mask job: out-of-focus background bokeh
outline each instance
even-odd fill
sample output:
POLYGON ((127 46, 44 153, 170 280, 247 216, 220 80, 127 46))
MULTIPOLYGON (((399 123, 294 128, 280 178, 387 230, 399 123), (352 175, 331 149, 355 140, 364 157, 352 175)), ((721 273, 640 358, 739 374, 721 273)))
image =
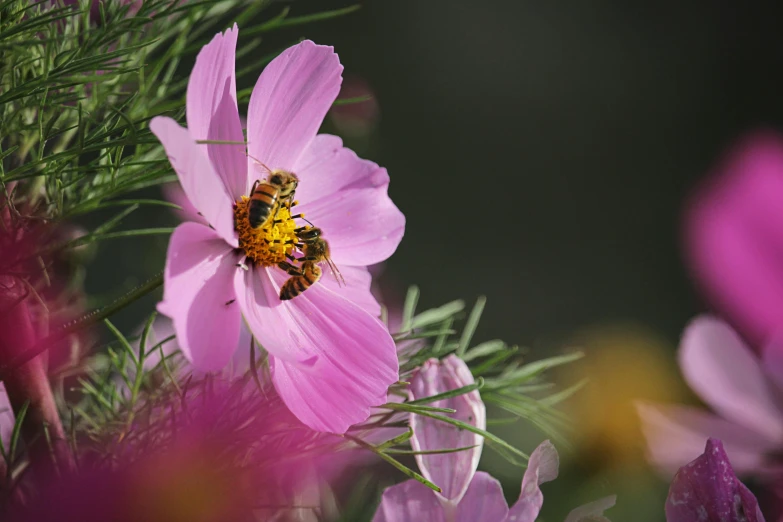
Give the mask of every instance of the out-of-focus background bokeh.
MULTIPOLYGON (((545 486, 544 519, 559 520, 578 503, 612 493, 620 495, 611 520, 662 521, 667 484, 644 465, 642 442, 631 404, 634 397, 663 401, 694 400, 681 381, 674 356, 680 332, 691 317, 707 308, 695 291, 683 261, 679 228, 684 201, 691 187, 711 169, 727 146, 746 131, 763 125, 783 130, 783 4, 698 1, 671 3, 606 0, 580 3, 452 0, 448 2, 364 1, 360 10, 342 18, 270 34, 265 50, 281 48, 300 36, 335 46, 346 69, 342 98, 371 94, 374 100, 334 111, 323 130, 339 134, 360 154, 388 168, 392 180, 390 194, 408 218, 406 236, 381 277, 390 300, 401 300, 409 283, 421 286, 421 308, 485 294, 489 301, 475 340, 497 338, 529 348, 529 359, 545 357, 572 346, 582 346, 588 357, 557 376, 563 387, 589 374, 592 383, 565 407, 575 422, 571 449, 560 448, 564 463, 559 480, 545 486)), ((163 264, 165 239, 103 249, 86 281, 94 293, 119 274, 131 274, 130 286, 163 264)), ((511 501, 518 495, 521 474, 486 449, 481 466, 501 478, 511 501)), ((494 430, 529 452, 543 437, 533 428, 519 423, 494 430)), ((293 15, 352 5, 350 1, 300 0, 288 3, 293 15)), ((140 320, 131 309, 124 317, 128 326, 140 320)), ((244 56, 239 66, 249 66, 262 56, 244 56)), ((148 310, 152 299, 136 306, 148 310)))

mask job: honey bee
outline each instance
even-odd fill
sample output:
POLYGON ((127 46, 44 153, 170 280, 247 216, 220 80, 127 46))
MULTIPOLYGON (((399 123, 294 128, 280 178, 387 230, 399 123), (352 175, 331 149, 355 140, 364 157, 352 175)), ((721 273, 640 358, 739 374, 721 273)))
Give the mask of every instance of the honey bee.
POLYGON ((300 269, 286 262, 280 263, 278 266, 292 276, 281 286, 280 295, 280 300, 290 300, 304 292, 319 280, 322 275, 322 270, 318 263, 326 262, 339 285, 345 285, 345 280, 330 257, 328 244, 321 236, 323 231, 316 227, 302 228, 298 235, 302 242, 304 256, 298 259, 302 264, 300 269))
POLYGON ((266 181, 257 180, 253 186, 248 207, 248 220, 251 228, 258 228, 265 225, 276 215, 281 205, 287 201, 292 202, 298 183, 298 177, 292 172, 281 170, 271 170, 259 161, 253 159, 270 173, 266 181))

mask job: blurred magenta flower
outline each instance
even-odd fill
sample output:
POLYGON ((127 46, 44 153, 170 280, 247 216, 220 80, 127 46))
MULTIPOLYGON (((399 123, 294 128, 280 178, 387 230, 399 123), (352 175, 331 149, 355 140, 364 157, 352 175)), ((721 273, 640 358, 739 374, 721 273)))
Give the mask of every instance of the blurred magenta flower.
POLYGON ((711 177, 695 191, 686 208, 683 230, 685 252, 693 274, 710 304, 755 346, 762 347, 772 336, 780 334, 783 326, 783 211, 783 138, 771 132, 757 132, 744 138, 731 149, 711 177))
MULTIPOLYGON (((394 252, 404 232, 404 217, 387 196, 388 174, 374 163, 360 159, 334 136, 315 134, 340 89, 342 67, 332 48, 305 41, 283 52, 264 69, 251 95, 247 124, 247 156, 243 146, 221 143, 198 144, 196 140, 245 142, 237 108, 234 66, 237 31, 236 25, 201 49, 190 78, 187 94, 187 130, 165 116, 152 119, 150 130, 161 140, 188 198, 210 226, 197 222, 182 223, 172 235, 167 258, 164 297, 158 309, 173 320, 181 350, 196 368, 204 371, 219 370, 227 364, 236 349, 242 318, 269 355, 275 388, 288 406, 305 424, 319 430, 340 433, 369 416, 371 407, 385 402, 387 389, 399 376, 394 341, 378 318, 380 307, 370 292, 371 278, 366 266, 385 260, 394 252), (296 194, 300 204, 297 208, 322 230, 331 247, 331 257, 345 276, 347 287, 341 287, 327 275, 303 294, 285 303, 279 299, 279 289, 289 276, 275 265, 290 251, 268 239, 238 235, 235 219, 236 205, 245 205, 252 183, 259 177, 257 159, 272 169, 295 171, 300 180, 296 194)), ((288 210, 281 208, 271 234, 295 240, 294 223, 288 210)))
POLYGON ((665 506, 666 518, 667 522, 694 522, 698 521, 733 522, 764 522, 764 518, 754 495, 737 479, 725 450, 720 440, 709 438, 707 442, 703 454, 679 470, 671 484, 665 506))
POLYGON ((715 415, 694 407, 653 404, 638 404, 637 408, 642 421, 642 429, 647 440, 649 460, 665 473, 672 474, 680 467, 701 454, 703 441, 710 437, 721 439, 735 467, 740 474, 752 474, 767 479, 783 476, 783 470, 771 457, 783 447, 783 362, 779 350, 765 349, 762 361, 749 349, 734 330, 724 322, 709 316, 695 318, 686 328, 680 344, 679 361, 685 379, 693 390, 714 410, 715 415))
MULTIPOLYGON (((531 455, 522 483, 519 500, 509 509, 499 482, 488 473, 476 471, 483 444, 483 437, 437 420, 412 414, 410 424, 414 432, 411 444, 415 451, 428 451, 471 447, 462 451, 442 454, 417 455, 416 459, 422 475, 440 487, 443 492, 437 493, 414 479, 386 488, 372 522, 411 522, 423 520, 434 522, 534 522, 543 504, 543 495, 539 488, 540 484, 556 479, 560 457, 550 441, 543 442, 531 455)), ((410 396, 412 400, 443 393, 472 384, 474 380, 468 366, 454 354, 441 361, 429 359, 415 374, 411 381, 410 396)), ((477 390, 466 394, 434 402, 432 406, 456 409, 453 417, 482 429, 486 427, 486 412, 477 390)), ((596 522, 607 521, 601 514, 614 504, 614 497, 609 497, 576 509, 566 518, 566 522, 592 521, 596 522)))
POLYGON ((15 422, 15 417, 4 384, 0 383, 0 442, 2 442, 4 448, 9 448, 12 434, 15 422))
POLYGON ((311 510, 296 504, 296 495, 332 477, 330 462, 344 444, 342 437, 314 431, 302 424, 270 389, 268 394, 258 393, 253 384, 214 377, 192 381, 182 396, 173 393, 159 399, 125 433, 123 439, 106 442, 107 459, 101 451, 94 455, 82 449, 79 470, 65 478, 52 470, 51 475, 35 484, 36 495, 24 504, 14 506, 6 519, 15 522, 66 522, 70 521, 223 522, 242 520, 287 520, 286 515, 311 510))

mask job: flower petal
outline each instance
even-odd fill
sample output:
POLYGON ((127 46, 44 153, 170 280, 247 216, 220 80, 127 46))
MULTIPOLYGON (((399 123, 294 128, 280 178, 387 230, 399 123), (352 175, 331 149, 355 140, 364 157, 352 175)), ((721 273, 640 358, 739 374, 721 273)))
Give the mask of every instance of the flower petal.
POLYGON ((345 285, 338 284, 336 280, 327 268, 320 282, 332 291, 358 305, 364 310, 374 317, 379 317, 381 313, 381 306, 371 291, 372 276, 369 270, 365 267, 346 266, 338 267, 345 281, 345 285))
POLYGON ((171 164, 178 176, 184 191, 190 201, 224 240, 234 247, 239 245, 234 227, 233 200, 226 191, 223 181, 213 169, 204 149, 196 143, 187 130, 168 117, 154 117, 150 123, 149 128, 163 144, 171 164))
POLYGON ((694 391, 720 414, 730 420, 754 430, 773 440, 783 440, 783 423, 780 410, 757 359, 738 336, 728 325, 712 317, 702 316, 693 320, 684 332, 679 351, 680 365, 686 380, 694 391))
MULTIPOLYGON (((207 140, 245 142, 237 106, 235 74, 235 53, 238 31, 236 24, 223 34, 218 34, 199 52, 188 82, 186 104, 188 130, 195 140, 207 140)), ((247 169, 247 162, 244 145, 206 144, 205 148, 213 166, 224 182, 228 194, 235 200, 249 192, 247 169)))
POLYGON ((9 448, 12 436, 13 429, 15 425, 15 417, 6 391, 3 383, 0 383, 0 442, 1 440, 5 449, 9 448))
POLYGON ((614 506, 616 502, 616 496, 612 495, 583 505, 574 509, 569 513, 564 522, 610 522, 607 518, 603 516, 604 511, 614 506))
POLYGON ((279 289, 288 276, 280 270, 255 269, 237 278, 235 284, 244 315, 253 334, 270 354, 270 363, 276 388, 288 407, 304 423, 316 430, 343 434, 351 425, 364 421, 370 415, 371 407, 385 403, 388 387, 398 379, 398 364, 394 342, 383 324, 356 305, 320 284, 315 284, 304 293, 289 301, 279 301, 279 289))
POLYGON ((762 350, 762 369, 776 388, 778 400, 778 404, 783 404, 781 397, 783 393, 783 336, 776 333, 770 341, 765 344, 762 350))
POLYGON ((684 222, 685 249, 694 275, 713 305, 756 346, 765 343, 769 335, 777 333, 783 328, 783 272, 780 268, 783 264, 783 213, 779 212, 783 204, 783 138, 771 132, 757 132, 746 137, 733 148, 717 170, 716 176, 698 188, 688 206, 684 222))
POLYGON ((208 226, 208 222, 204 218, 193 205, 185 194, 179 182, 173 182, 162 185, 162 190, 165 198, 170 202, 180 206, 182 210, 174 210, 175 215, 182 221, 191 221, 203 224, 208 226))
POLYGON ((686 522, 714 520, 724 522, 765 522, 755 497, 736 477, 720 441, 716 439, 709 439, 703 454, 687 465, 680 469, 671 484, 665 506, 667 522, 686 522))
POLYGON ((211 229, 200 224, 187 222, 177 227, 172 235, 169 245, 165 270, 164 299, 158 306, 159 311, 173 320, 178 342, 183 353, 197 370, 212 371, 221 369, 228 363, 237 347, 241 320, 240 308, 235 301, 233 282, 237 261, 233 250, 211 229))
POLYGON ((742 425, 731 422, 697 408, 675 405, 656 405, 637 402, 636 407, 642 422, 642 430, 647 442, 649 460, 667 475, 671 477, 680 467, 694 459, 703 452, 704 439, 714 437, 722 440, 738 472, 743 473, 750 473, 761 470, 765 463, 764 454, 776 450, 779 444, 742 425))
MULTIPOLYGON (((473 447, 464 451, 442 454, 416 455, 416 460, 423 476, 442 488, 441 496, 456 505, 466 492, 476 470, 481 454, 484 439, 479 435, 444 422, 415 414, 410 414, 410 425, 414 433, 410 444, 415 451, 425 451, 466 447, 473 447)), ((467 365, 455 355, 451 355, 442 360, 432 359, 425 362, 412 377, 409 392, 412 399, 420 399, 463 387, 475 383, 474 379, 467 365)), ((453 409, 457 412, 449 416, 482 429, 486 429, 486 410, 478 392, 476 389, 469 393, 431 403, 433 407, 453 409)))
POLYGON ((486 472, 476 472, 467 491, 457 507, 455 522, 503 521, 508 513, 508 508, 500 482, 486 472))
POLYGON ((505 522, 534 522, 538 515, 543 504, 543 495, 539 488, 542 483, 552 481, 557 477, 559 464, 559 456, 554 446, 547 440, 540 444, 531 455, 522 481, 520 498, 510 509, 505 522))
POLYGON ((352 150, 342 147, 341 139, 328 135, 317 135, 303 155, 296 170, 301 182, 296 194, 301 203, 297 209, 324 230, 324 235, 330 244, 332 256, 335 262, 349 265, 364 266, 378 263, 388 258, 396 249, 404 234, 405 217, 388 196, 389 177, 385 169, 370 161, 360 159, 352 150))
MULTIPOLYGON (((418 522, 422 521, 435 522, 446 522, 441 504, 433 491, 416 480, 410 480, 387 488, 384 492, 379 506, 373 518, 373 522, 418 522)), ((477 521, 481 519, 473 519, 477 521)))
MULTIPOLYGON (((293 170, 300 156, 317 132, 327 112, 339 93, 343 68, 332 47, 315 45, 312 41, 307 40, 287 49, 266 66, 252 92, 248 110, 247 130, 249 155, 261 161, 271 169, 293 170)), ((249 173, 254 171, 253 159, 249 158, 249 173)))

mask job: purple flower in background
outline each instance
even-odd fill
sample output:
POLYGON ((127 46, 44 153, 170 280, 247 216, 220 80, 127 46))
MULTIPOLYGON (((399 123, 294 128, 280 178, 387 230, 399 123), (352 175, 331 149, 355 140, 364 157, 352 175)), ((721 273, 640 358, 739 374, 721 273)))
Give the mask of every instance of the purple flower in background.
POLYGON ((149 127, 162 142, 189 200, 211 227, 199 222, 185 222, 174 231, 169 246, 165 276, 164 298, 158 310, 172 318, 182 352, 201 371, 223 369, 236 350, 242 319, 267 352, 274 385, 289 408, 307 425, 318 430, 340 433, 369 416, 372 406, 385 402, 388 386, 398 379, 396 348, 385 326, 377 319, 381 308, 370 292, 370 275, 366 267, 384 260, 394 252, 404 232, 404 217, 387 196, 388 174, 374 163, 360 159, 334 136, 315 134, 340 89, 342 67, 332 48, 305 41, 284 51, 264 69, 251 95, 247 124, 247 155, 243 146, 219 143, 199 144, 197 140, 244 142, 237 106, 234 65, 237 27, 218 35, 199 53, 189 81, 187 95, 187 130, 169 118, 155 117, 149 127), (276 265, 294 252, 288 240, 296 241, 295 222, 287 209, 281 208, 274 223, 239 234, 238 210, 247 206, 247 196, 254 181, 264 177, 257 160, 272 169, 292 170, 299 178, 296 209, 321 228, 331 248, 331 257, 344 275, 347 286, 341 287, 328 273, 301 295, 287 302, 279 298, 280 288, 290 276, 276 265), (247 255, 247 271, 241 267, 247 255))
POLYGON ((710 303, 718 311, 755 346, 762 347, 772 336, 782 333, 783 315, 783 139, 772 132, 761 132, 747 136, 730 151, 712 176, 695 191, 687 206, 684 221, 684 249, 693 274, 710 303))
POLYGON ((665 506, 666 522, 765 522, 754 495, 737 479, 725 450, 720 440, 709 438, 703 454, 679 470, 671 484, 665 506))
MULTIPOLYGON (((386 489, 372 522, 417 522, 423 520, 430 522, 534 522, 543 504, 543 495, 539 488, 540 484, 556 479, 560 457, 550 441, 543 442, 531 455, 522 483, 520 497, 510 509, 507 505, 500 483, 488 473, 476 471, 484 439, 472 433, 456 429, 451 425, 426 417, 411 415, 411 423, 414 433, 411 443, 415 450, 424 451, 473 447, 459 452, 434 455, 417 455, 417 462, 422 474, 443 489, 440 495, 416 480, 410 480, 386 489)), ((418 370, 411 382, 411 400, 442 393, 472 384, 474 380, 466 364, 456 356, 452 355, 441 361, 430 359, 418 370)), ((455 418, 483 429, 486 423, 485 409, 477 390, 461 396, 435 402, 434 406, 456 409, 455 418)), ((573 510, 566 518, 566 522, 608 521, 601 513, 614 504, 614 497, 608 497, 573 510)))
POLYGON ((735 467, 740 474, 753 474, 768 480, 781 477, 783 470, 770 457, 783 447, 783 361, 780 350, 766 348, 761 361, 728 325, 714 317, 702 316, 693 320, 685 330, 680 344, 679 359, 683 375, 690 386, 716 413, 709 413, 699 408, 677 405, 637 404, 644 434, 647 440, 650 460, 663 471, 670 474, 699 455, 704 440, 710 437, 721 439, 735 467))

